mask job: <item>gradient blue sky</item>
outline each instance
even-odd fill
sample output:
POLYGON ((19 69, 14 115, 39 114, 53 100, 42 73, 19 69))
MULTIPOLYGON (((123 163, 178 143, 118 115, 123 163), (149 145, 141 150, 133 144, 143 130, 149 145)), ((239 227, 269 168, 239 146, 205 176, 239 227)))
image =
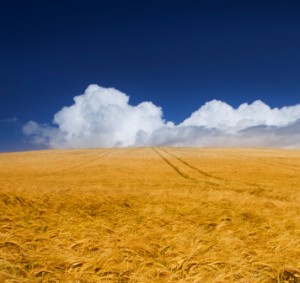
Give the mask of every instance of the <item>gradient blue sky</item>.
POLYGON ((165 119, 179 123, 206 102, 215 99, 220 99, 235 107, 244 102, 251 102, 260 99, 272 107, 300 104, 300 2, 287 0, 233 1, 229 0, 135 1, 64 1, 23 1, 11 0, 0 3, 0 151, 26 150, 34 147, 25 141, 20 128, 30 119, 42 123, 51 122, 54 114, 64 106, 71 105, 73 96, 81 94, 89 84, 95 83, 105 87, 114 87, 129 95, 131 104, 150 101, 163 108, 165 119))

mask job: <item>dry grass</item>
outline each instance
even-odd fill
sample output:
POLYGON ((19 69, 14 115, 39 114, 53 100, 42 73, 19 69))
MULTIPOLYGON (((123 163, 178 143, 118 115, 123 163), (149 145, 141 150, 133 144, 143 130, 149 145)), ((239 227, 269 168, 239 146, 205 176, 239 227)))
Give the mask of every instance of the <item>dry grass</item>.
POLYGON ((156 148, 134 149, 109 149, 52 151, 0 154, 0 282, 164 282, 269 282, 300 282, 300 151, 260 149, 194 149, 156 148))

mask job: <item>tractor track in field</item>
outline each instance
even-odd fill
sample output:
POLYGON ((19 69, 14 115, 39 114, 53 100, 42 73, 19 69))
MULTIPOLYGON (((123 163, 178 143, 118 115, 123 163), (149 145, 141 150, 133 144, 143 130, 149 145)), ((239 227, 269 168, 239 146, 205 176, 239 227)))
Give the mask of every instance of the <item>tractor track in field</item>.
MULTIPOLYGON (((84 157, 83 159, 89 159, 85 162, 80 161, 78 162, 72 166, 63 169, 58 172, 63 172, 75 169, 88 168, 94 163, 105 158, 112 153, 116 152, 111 148, 105 150, 100 153, 95 153, 92 155, 88 157, 84 157)), ((127 148, 129 149, 123 150, 123 153, 126 152, 133 150, 130 148, 131 149, 127 148)))
POLYGON ((71 167, 65 169, 67 170, 71 170, 81 168, 88 168, 89 166, 97 161, 102 159, 111 153, 111 151, 109 150, 107 150, 101 154, 98 154, 92 155, 96 157, 91 157, 87 162, 83 163, 82 162, 71 167))
POLYGON ((202 175, 213 179, 223 181, 227 181, 227 180, 213 175, 206 172, 192 165, 186 161, 173 154, 168 151, 164 149, 160 149, 160 150, 173 157, 183 164, 197 172, 202 175))
POLYGON ((82 157, 81 161, 75 161, 73 165, 71 166, 65 167, 61 169, 58 169, 47 174, 43 174, 39 176, 40 178, 55 174, 62 174, 73 170, 80 169, 84 169, 88 168, 94 163, 104 158, 111 153, 111 150, 107 150, 105 151, 100 153, 96 153, 90 156, 88 156, 82 157), (85 162, 82 162, 82 160, 86 160, 84 159, 89 159, 85 162))
MULTIPOLYGON (((165 149, 159 148, 159 150, 170 156, 174 158, 182 164, 187 167, 191 169, 198 174, 205 177, 210 179, 209 184, 215 186, 219 186, 221 181, 224 184, 231 185, 236 183, 234 181, 219 177, 215 176, 204 171, 192 165, 186 161, 182 159, 171 153, 165 149)), ((201 180, 197 178, 194 178, 184 173, 176 166, 166 157, 161 154, 157 149, 153 150, 158 153, 165 162, 169 165, 178 173, 185 178, 188 179, 198 182, 199 181, 203 181, 203 179, 201 180)), ((242 181, 239 180, 238 183, 246 185, 254 189, 256 189, 260 187, 258 184, 242 181)))
POLYGON ((152 149, 156 154, 160 156, 163 161, 168 165, 180 176, 186 179, 195 181, 195 179, 191 178, 191 177, 184 173, 176 166, 164 156, 157 150, 159 149, 153 148, 152 149))
POLYGON ((265 161, 255 157, 243 155, 240 155, 232 153, 228 154, 225 153, 226 155, 236 159, 239 160, 246 160, 252 163, 258 163, 272 167, 279 167, 290 170, 299 171, 300 169, 300 167, 296 165, 288 164, 280 162, 276 162, 274 163, 265 161))

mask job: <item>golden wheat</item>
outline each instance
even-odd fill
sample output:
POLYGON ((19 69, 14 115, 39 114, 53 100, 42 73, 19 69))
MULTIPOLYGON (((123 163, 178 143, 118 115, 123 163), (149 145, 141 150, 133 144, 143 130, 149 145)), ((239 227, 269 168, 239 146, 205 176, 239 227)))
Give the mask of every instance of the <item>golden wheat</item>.
POLYGON ((54 150, 47 151, 0 154, 0 282, 145 282, 267 282, 300 282, 300 150, 254 149, 137 148, 122 149, 54 150))

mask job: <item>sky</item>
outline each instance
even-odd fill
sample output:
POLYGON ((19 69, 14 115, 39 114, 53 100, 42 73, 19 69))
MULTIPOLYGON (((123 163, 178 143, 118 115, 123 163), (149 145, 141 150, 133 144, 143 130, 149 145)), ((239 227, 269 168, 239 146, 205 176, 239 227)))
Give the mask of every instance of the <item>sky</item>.
POLYGON ((0 152, 50 148, 135 146, 251 146, 300 147, 300 16, 300 2, 295 0, 276 1, 188 0, 116 1, 112 0, 58 1, 12 0, 2 2, 0 8, 0 152))

